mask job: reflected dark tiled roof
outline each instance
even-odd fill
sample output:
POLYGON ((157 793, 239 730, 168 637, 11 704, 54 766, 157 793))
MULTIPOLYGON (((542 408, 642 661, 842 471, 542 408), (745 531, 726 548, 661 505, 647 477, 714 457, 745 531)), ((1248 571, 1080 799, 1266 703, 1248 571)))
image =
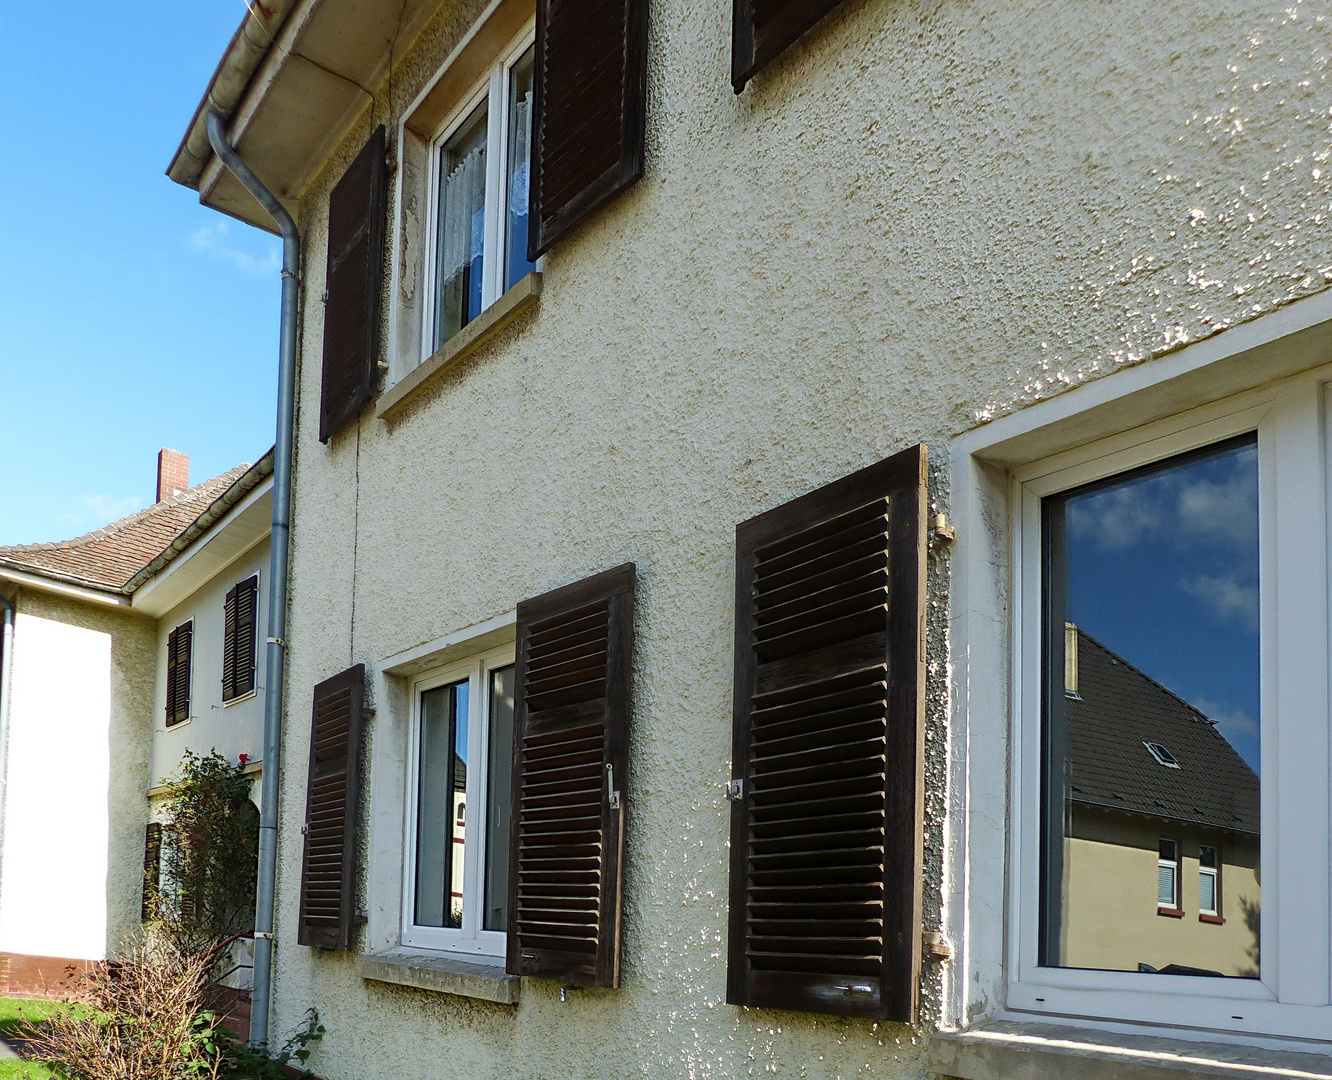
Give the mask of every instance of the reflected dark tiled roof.
POLYGON ((1259 778, 1204 714, 1079 629, 1078 634, 1078 699, 1066 697, 1068 724, 1071 799, 1076 802, 1253 834, 1260 832, 1259 778), (1159 764, 1143 743, 1159 742, 1180 762, 1178 770, 1159 764))

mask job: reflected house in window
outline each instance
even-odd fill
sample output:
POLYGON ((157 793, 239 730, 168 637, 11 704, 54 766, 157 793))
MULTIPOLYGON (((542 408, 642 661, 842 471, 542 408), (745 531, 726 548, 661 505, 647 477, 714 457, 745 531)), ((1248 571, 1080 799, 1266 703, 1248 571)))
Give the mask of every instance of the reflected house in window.
POLYGON ((1064 821, 1067 840, 1063 873, 1066 904, 1059 929, 1061 962, 1068 967, 1256 977, 1258 972, 1260 782, 1258 776, 1204 714, 1072 624, 1066 626, 1066 683, 1065 704, 1069 745, 1064 821), (1162 880, 1170 869, 1173 902, 1166 897, 1162 880))
POLYGON ((450 926, 461 927, 463 915, 464 882, 465 862, 464 858, 467 773, 467 765, 462 756, 454 753, 454 780, 453 784, 451 826, 453 847, 450 862, 450 926))

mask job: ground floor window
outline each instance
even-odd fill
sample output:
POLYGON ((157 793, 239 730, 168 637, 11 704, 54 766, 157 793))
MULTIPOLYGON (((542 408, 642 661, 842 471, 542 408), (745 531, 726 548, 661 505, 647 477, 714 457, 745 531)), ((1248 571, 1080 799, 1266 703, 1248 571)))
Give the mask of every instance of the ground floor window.
POLYGON ((503 955, 508 914, 510 799, 513 751, 514 657, 512 645, 431 672, 412 683, 410 859, 404 898, 404 944, 494 955, 503 955))

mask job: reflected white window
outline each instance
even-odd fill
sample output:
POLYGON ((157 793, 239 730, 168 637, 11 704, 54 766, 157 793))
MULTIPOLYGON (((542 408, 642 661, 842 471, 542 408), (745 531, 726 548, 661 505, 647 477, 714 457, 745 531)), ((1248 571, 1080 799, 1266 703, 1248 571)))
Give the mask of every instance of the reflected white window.
POLYGON ((403 943, 489 955, 503 955, 507 922, 510 803, 509 799, 513 746, 513 647, 509 646, 449 666, 416 680, 412 686, 410 868, 405 890, 403 943))
POLYGON ((533 50, 530 31, 507 51, 441 132, 434 149, 433 307, 429 314, 433 325, 426 337, 432 351, 438 349, 535 267, 527 258, 533 71, 533 50))
POLYGON ((1220 911, 1219 864, 1217 847, 1201 846, 1199 854, 1199 914, 1207 916, 1219 916, 1220 911))

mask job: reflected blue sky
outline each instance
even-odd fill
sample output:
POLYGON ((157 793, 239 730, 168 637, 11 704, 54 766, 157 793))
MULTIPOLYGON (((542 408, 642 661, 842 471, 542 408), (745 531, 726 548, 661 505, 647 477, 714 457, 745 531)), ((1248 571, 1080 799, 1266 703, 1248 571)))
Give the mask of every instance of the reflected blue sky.
POLYGON ((1260 772, 1259 743, 1258 552, 1257 447, 1252 441, 1073 497, 1067 500, 1067 617, 1099 641, 1206 714, 1255 772, 1260 772))

